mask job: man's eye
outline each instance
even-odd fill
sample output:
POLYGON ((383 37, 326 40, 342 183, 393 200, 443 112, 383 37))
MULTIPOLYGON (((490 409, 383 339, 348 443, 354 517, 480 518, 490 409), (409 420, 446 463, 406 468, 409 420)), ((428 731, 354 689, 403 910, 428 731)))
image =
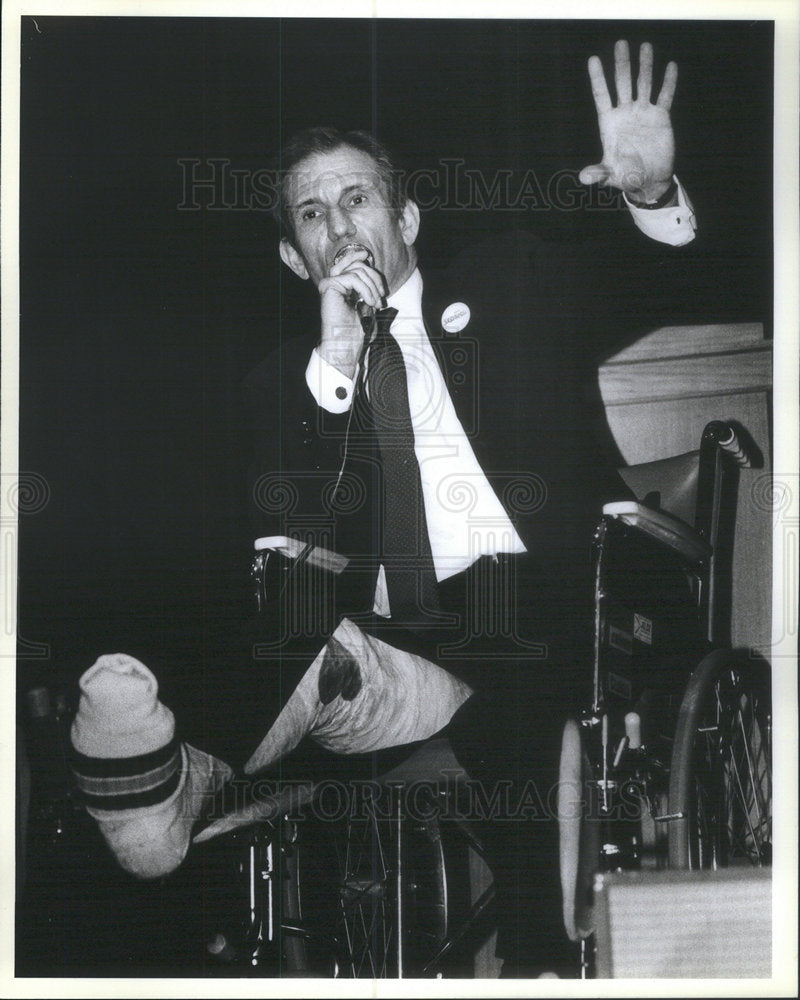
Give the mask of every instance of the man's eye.
POLYGON ((302 213, 301 217, 303 221, 311 221, 318 217, 319 213, 317 209, 307 209, 302 213))
POLYGON ((366 201, 366 196, 362 194, 355 194, 351 199, 350 204, 354 206, 360 205, 366 201))

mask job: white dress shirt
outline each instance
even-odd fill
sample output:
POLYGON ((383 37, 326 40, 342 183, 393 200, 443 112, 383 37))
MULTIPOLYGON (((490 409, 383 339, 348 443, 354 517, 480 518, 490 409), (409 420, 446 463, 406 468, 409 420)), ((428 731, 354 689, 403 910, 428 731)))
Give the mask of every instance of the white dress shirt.
MULTIPOLYGON (((410 410, 432 556, 437 579, 441 581, 464 570, 481 556, 527 551, 477 460, 450 398, 441 369, 423 323, 421 306, 423 282, 419 270, 415 270, 402 287, 388 298, 387 304, 399 310, 391 326, 391 333, 400 346, 406 368, 410 410)), ((307 368, 306 377, 310 390, 320 405, 332 412, 344 412, 349 409, 357 376, 352 380, 324 361, 315 348, 307 368)))

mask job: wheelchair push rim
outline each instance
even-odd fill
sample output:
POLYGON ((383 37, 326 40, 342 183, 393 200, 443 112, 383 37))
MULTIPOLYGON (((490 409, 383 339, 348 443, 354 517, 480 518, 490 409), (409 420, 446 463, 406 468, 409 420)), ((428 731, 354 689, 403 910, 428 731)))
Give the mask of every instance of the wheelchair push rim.
POLYGON ((757 661, 745 662, 729 650, 715 650, 701 662, 689 681, 679 715, 670 772, 669 810, 671 818, 669 830, 669 867, 681 870, 712 869, 734 865, 762 866, 771 863, 771 706, 768 670, 757 661))

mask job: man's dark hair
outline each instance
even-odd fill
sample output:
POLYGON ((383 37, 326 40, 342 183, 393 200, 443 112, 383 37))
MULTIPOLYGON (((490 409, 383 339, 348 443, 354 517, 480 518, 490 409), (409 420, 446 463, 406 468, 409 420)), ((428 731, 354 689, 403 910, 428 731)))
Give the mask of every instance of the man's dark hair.
POLYGON ((350 147, 369 155, 375 163, 377 173, 381 180, 388 195, 389 205, 395 217, 399 216, 407 200, 403 171, 398 166, 391 152, 372 134, 361 130, 343 131, 331 126, 313 126, 294 133, 275 156, 273 165, 280 182, 280 197, 273 213, 285 237, 292 241, 295 236, 293 221, 284 199, 285 186, 283 181, 296 166, 309 156, 321 153, 328 153, 343 147, 350 147))

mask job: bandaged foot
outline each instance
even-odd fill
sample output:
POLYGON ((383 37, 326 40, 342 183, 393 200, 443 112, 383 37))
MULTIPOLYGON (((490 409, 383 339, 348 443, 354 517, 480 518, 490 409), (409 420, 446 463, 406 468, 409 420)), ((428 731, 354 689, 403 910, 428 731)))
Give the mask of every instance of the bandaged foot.
POLYGON ((80 679, 81 699, 71 730, 73 772, 87 809, 122 868, 141 878, 156 878, 175 870, 185 858, 191 839, 191 832, 205 805, 234 773, 225 763, 177 740, 173 713, 158 700, 158 684, 150 669, 126 654, 110 654, 101 657, 80 679))

